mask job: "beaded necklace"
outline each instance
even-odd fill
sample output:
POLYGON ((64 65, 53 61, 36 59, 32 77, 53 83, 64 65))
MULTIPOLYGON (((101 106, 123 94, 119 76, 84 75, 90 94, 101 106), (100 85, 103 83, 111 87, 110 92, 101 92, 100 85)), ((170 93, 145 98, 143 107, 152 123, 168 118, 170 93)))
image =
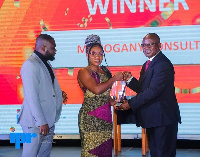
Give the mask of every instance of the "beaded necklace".
POLYGON ((94 71, 89 65, 89 68, 93 73, 95 75, 95 79, 99 84, 100 82, 100 75, 99 77, 100 71, 99 73, 100 70, 98 68, 98 71, 94 71), (98 81, 99 79, 99 83, 98 81))

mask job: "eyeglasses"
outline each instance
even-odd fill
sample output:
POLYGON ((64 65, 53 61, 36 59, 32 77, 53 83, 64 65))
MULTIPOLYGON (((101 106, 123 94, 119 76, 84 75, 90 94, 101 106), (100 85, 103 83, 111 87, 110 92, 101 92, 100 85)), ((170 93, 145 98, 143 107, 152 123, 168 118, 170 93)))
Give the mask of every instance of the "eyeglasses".
POLYGON ((141 44, 142 49, 143 48, 146 47, 152 47, 156 44, 158 43, 150 43, 148 44, 141 44))
POLYGON ((98 52, 93 51, 89 53, 93 56, 103 56, 104 54, 104 52, 102 52, 104 51, 98 52))

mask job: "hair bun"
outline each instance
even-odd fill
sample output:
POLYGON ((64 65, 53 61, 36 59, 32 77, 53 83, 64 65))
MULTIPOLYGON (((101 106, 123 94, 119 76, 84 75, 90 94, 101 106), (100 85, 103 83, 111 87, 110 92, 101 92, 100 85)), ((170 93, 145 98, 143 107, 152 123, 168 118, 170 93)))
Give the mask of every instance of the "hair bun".
POLYGON ((88 46, 88 45, 97 43, 101 45, 100 37, 97 35, 92 34, 88 36, 87 37, 85 41, 86 46, 88 46))

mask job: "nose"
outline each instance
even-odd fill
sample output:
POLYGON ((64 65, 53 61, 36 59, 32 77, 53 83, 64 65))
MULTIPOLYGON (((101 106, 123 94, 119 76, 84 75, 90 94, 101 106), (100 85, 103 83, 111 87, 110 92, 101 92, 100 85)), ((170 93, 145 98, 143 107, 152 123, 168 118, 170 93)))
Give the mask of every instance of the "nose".
POLYGON ((144 49, 147 50, 145 49, 150 49, 152 47, 147 45, 142 48, 144 49))
POLYGON ((100 57, 99 53, 98 55, 94 55, 94 59, 95 58, 99 59, 100 57))

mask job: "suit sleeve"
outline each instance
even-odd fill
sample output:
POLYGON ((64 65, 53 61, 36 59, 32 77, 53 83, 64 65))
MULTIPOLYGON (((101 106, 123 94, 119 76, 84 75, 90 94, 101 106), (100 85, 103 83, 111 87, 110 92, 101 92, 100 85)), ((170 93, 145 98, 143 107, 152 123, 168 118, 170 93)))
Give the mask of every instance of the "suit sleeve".
POLYGON ((29 61, 26 61, 23 65, 21 69, 21 74, 23 85, 24 95, 24 99, 26 99, 28 107, 30 108, 30 111, 33 117, 36 122, 36 126, 40 126, 48 123, 43 113, 42 107, 40 101, 41 101, 39 97, 40 75, 40 71, 34 63, 29 61))
MULTIPOLYGON (((134 77, 133 77, 129 83, 127 84, 127 88, 128 87, 137 93, 141 92, 140 91, 139 84, 140 84, 138 80, 134 77)), ((143 64, 142 69, 140 73, 140 77, 143 75, 144 71, 144 66, 143 64)))
POLYGON ((169 82, 168 78, 172 77, 174 76, 174 72, 172 67, 169 63, 165 62, 162 62, 155 66, 154 67, 153 71, 151 75, 151 78, 147 78, 150 79, 150 83, 148 87, 142 91, 142 90, 134 97, 128 101, 131 108, 133 110, 137 109, 142 106, 148 103, 153 100, 161 94, 164 89, 168 84, 169 82))
POLYGON ((134 76, 128 84, 127 83, 127 87, 128 87, 137 93, 139 92, 139 82, 134 76))
POLYGON ((57 96, 56 105, 57 103, 56 108, 56 113, 55 122, 57 122, 60 118, 61 113, 62 109, 62 101, 63 103, 62 90, 60 88, 59 84, 56 78, 55 78, 54 82, 56 90, 56 98, 57 96))

